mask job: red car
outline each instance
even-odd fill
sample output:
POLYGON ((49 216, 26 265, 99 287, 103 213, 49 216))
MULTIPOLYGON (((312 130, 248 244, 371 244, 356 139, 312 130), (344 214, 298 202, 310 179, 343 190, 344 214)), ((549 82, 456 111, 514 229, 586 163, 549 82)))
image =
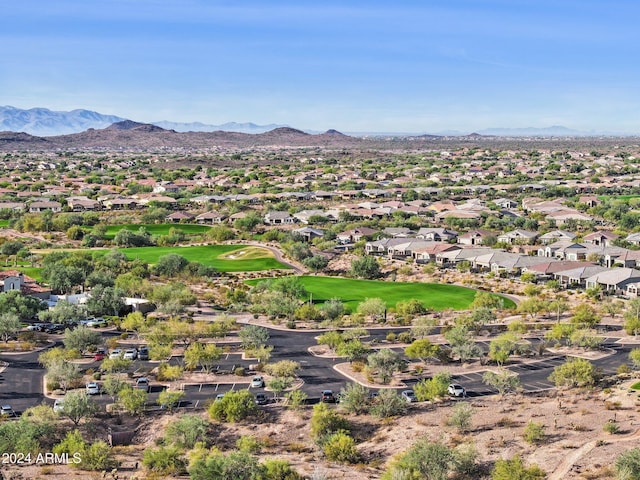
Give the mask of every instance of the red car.
POLYGON ((100 361, 106 358, 106 352, 104 351, 97 351, 94 355, 94 361, 100 361))

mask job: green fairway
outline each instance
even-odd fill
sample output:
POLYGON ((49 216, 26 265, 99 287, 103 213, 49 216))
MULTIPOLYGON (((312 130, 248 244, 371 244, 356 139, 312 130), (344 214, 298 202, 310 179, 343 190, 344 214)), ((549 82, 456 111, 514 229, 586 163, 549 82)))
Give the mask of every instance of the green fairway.
POLYGON ((42 281, 42 277, 41 274, 42 268, 38 267, 22 267, 20 266, 16 268, 18 270, 24 274, 32 278, 37 281, 42 281))
POLYGON ((141 228, 144 228, 150 235, 168 235, 169 230, 173 228, 189 235, 206 233, 211 228, 210 226, 195 224, 172 224, 133 224, 111 225, 106 227, 105 238, 112 240, 120 230, 125 229, 136 232, 141 228))
MULTIPOLYGON (((456 310, 466 310, 473 301, 477 290, 446 284, 389 282, 316 276, 300 276, 300 280, 308 292, 312 294, 314 303, 322 303, 332 298, 339 297, 353 312, 365 298, 382 298, 390 308, 395 306, 398 301, 413 299, 420 301, 427 309, 439 311, 449 308, 456 310)), ((505 308, 511 308, 516 305, 511 299, 504 298, 505 308)), ((247 284, 254 285, 260 280, 249 280, 247 284)))
POLYGON ((630 200, 640 198, 640 195, 632 194, 627 194, 625 195, 601 195, 597 197, 599 201, 613 200, 617 200, 622 201, 628 203, 629 201, 630 200))
POLYGON ((0 228, 3 228, 8 226, 9 222, 9 220, 0 220, 0 228))
POLYGON ((170 247, 143 247, 118 249, 131 259, 137 258, 151 264, 156 263, 159 257, 172 253, 182 256, 188 260, 215 267, 218 271, 225 272, 258 271, 277 269, 284 269, 289 268, 277 261, 269 250, 260 247, 241 245, 206 245, 202 246, 170 247))

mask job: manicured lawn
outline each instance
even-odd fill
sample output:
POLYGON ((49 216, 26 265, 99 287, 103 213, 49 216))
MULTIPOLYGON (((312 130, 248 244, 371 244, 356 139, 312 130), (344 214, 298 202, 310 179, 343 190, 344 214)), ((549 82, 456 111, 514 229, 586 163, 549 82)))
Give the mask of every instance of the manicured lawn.
POLYGON ((637 382, 633 384, 630 388, 633 390, 640 390, 640 382, 637 382))
POLYGON ((187 234, 200 234, 210 230, 210 226, 195 224, 172 224, 133 224, 111 225, 106 227, 106 231, 105 238, 112 240, 120 230, 125 229, 136 232, 142 227, 151 235, 167 235, 172 227, 187 234))
POLYGON ((9 222, 9 220, 7 219, 5 220, 0 220, 0 228, 3 228, 8 226, 9 222))
POLYGON ((284 269, 289 268, 276 260, 270 251, 263 248, 243 245, 206 245, 204 246, 169 247, 150 247, 124 248, 118 249, 131 259, 138 258, 150 264, 156 263, 159 257, 172 253, 178 254, 191 261, 195 261, 215 268, 219 271, 224 272, 259 271, 275 269, 284 269))
MULTIPOLYGON (((340 298, 352 311, 356 309, 358 304, 366 298, 380 298, 384 300, 388 307, 394 307, 399 300, 418 299, 426 308, 439 311, 449 308, 456 310, 465 310, 473 301, 477 290, 446 284, 414 283, 390 282, 367 280, 360 280, 330 277, 314 276, 301 276, 300 279, 308 292, 312 294, 314 303, 322 303, 334 297, 340 298)), ((507 309, 515 306, 514 302, 505 297, 504 302, 507 309)), ((254 285, 260 280, 250 280, 248 284, 254 285)))
POLYGON ((627 194, 625 195, 602 195, 597 197, 599 200, 603 201, 611 199, 612 200, 618 200, 627 202, 632 199, 640 198, 640 195, 634 194, 627 194))
POLYGON ((24 274, 36 280, 37 281, 42 281, 41 273, 42 269, 43 268, 37 267, 25 267, 19 266, 15 268, 24 274))

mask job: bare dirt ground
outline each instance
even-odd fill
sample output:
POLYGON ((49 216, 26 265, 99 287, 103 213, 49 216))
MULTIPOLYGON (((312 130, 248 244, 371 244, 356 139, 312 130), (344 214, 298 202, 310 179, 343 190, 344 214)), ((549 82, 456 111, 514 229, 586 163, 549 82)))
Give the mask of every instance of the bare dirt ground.
MULTIPOLYGON (((367 414, 350 418, 361 459, 356 465, 329 464, 310 438, 309 429, 312 407, 306 407, 300 411, 293 411, 278 403, 264 407, 257 418, 236 424, 212 424, 210 441, 222 451, 233 450, 239 436, 249 435, 259 439, 264 445, 260 458, 286 458, 301 474, 308 476, 320 472, 330 479, 366 480, 379 478, 390 460, 407 449, 419 438, 424 437, 453 446, 470 443, 476 448, 481 469, 477 479, 486 478, 495 460, 521 455, 526 463, 536 463, 547 472, 549 479, 561 480, 568 479, 609 479, 614 476, 613 463, 619 454, 638 445, 640 438, 640 400, 637 392, 628 388, 637 380, 629 379, 603 392, 576 389, 551 391, 534 395, 512 395, 412 404, 407 415, 382 421, 367 414), (446 423, 457 401, 465 401, 473 408, 472 425, 469 431, 461 433, 446 423), (537 444, 528 444, 523 438, 523 432, 529 420, 541 424, 545 433, 545 439, 537 444), (619 428, 617 435, 605 432, 603 426, 613 420, 619 428)), ((81 430, 95 438, 106 438, 106 425, 117 425, 116 430, 134 429, 137 433, 131 446, 115 447, 114 451, 120 463, 117 474, 118 479, 155 478, 141 466, 144 449, 155 447, 165 428, 178 414, 156 412, 143 418, 104 416, 81 426, 81 430)), ((4 479, 49 478, 116 478, 110 474, 84 472, 64 466, 31 465, 3 468, 4 479)), ((335 367, 351 377, 366 384, 367 380, 344 363, 335 367)), ((190 381, 197 383, 209 380, 209 375, 194 374, 190 381)), ((456 367, 463 371, 472 371, 478 366, 472 365, 456 367)), ((207 417, 202 410, 189 411, 207 417)))

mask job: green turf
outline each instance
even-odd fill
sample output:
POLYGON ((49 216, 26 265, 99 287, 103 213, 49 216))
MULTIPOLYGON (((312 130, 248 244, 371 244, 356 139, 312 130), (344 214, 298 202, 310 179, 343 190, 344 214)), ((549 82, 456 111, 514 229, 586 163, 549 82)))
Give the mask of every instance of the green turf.
POLYGON ((18 266, 16 269, 37 281, 42 281, 42 277, 41 274, 42 268, 38 267, 26 267, 18 266))
MULTIPOLYGON (((418 283, 390 282, 367 280, 360 280, 330 277, 314 276, 301 276, 300 279, 308 292, 312 295, 314 303, 322 303, 334 297, 340 298, 352 311, 356 309, 358 304, 366 298, 382 298, 390 309, 399 301, 411 299, 418 299, 427 309, 439 311, 449 308, 456 310, 465 310, 473 301, 477 290, 446 284, 418 283)), ((514 301, 504 297, 505 308, 511 308, 515 306, 514 301)), ((254 285, 261 280, 249 280, 247 284, 254 285)))
POLYGON ((143 247, 118 249, 131 259, 137 258, 151 264, 156 263, 159 257, 172 253, 180 255, 190 261, 198 262, 215 268, 219 271, 224 272, 259 271, 275 269, 284 269, 288 268, 271 256, 270 252, 266 249, 263 258, 231 259, 218 258, 231 252, 244 250, 248 248, 255 249, 259 247, 249 247, 245 245, 206 245, 204 246, 169 247, 143 247))
POLYGON ((199 234, 204 233, 210 230, 210 226, 195 224, 172 224, 133 224, 111 225, 106 227, 105 238, 112 240, 120 230, 125 229, 136 232, 142 227, 151 235, 167 235, 172 228, 179 230, 188 235, 199 234))
POLYGON ((7 219, 3 220, 0 220, 0 228, 3 228, 8 226, 9 222, 9 220, 7 219))
POLYGON ((633 384, 630 388, 633 390, 640 390, 640 382, 637 382, 633 384))
POLYGON ((640 198, 640 195, 634 194, 628 194, 624 195, 601 195, 597 197, 598 199, 602 201, 611 200, 617 200, 627 202, 632 199, 640 198))

